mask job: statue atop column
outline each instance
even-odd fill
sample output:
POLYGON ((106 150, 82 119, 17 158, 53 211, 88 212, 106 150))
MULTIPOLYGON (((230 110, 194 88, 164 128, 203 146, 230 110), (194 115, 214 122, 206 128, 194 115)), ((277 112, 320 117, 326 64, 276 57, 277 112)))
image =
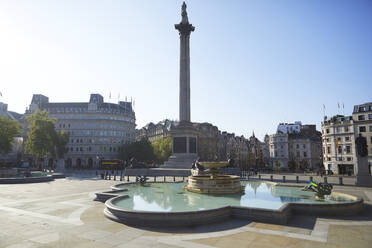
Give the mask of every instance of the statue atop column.
POLYGON ((195 30, 195 27, 190 24, 188 19, 188 15, 186 10, 187 6, 185 2, 183 2, 181 10, 181 14, 182 18, 181 22, 179 24, 175 24, 175 28, 178 30, 180 35, 186 35, 186 36, 190 35, 191 32, 195 30))
POLYGON ((181 16, 182 14, 182 19, 181 23, 183 24, 187 24, 189 23, 186 9, 187 7, 186 3, 184 2, 183 1, 182 8, 182 12, 181 16))

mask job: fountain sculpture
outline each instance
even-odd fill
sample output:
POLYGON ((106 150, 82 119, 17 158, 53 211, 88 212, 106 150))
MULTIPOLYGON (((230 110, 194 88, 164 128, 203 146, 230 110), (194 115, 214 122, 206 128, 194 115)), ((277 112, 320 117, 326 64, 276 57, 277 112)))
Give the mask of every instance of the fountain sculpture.
POLYGON ((229 165, 229 161, 221 161, 219 162, 195 162, 208 169, 203 171, 211 174, 199 175, 193 175, 188 177, 188 184, 184 188, 185 190, 196 193, 209 194, 234 194, 243 192, 244 187, 241 186, 240 181, 240 177, 232 175, 223 175, 219 174, 219 168, 229 165))

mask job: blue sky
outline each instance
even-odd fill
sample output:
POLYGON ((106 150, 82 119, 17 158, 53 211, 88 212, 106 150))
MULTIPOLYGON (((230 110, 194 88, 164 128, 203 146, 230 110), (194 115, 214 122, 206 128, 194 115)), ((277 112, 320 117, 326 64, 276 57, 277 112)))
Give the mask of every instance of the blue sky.
MULTIPOLYGON (((319 129, 323 116, 322 105, 326 105, 326 115, 338 114, 337 103, 344 102, 345 114, 351 114, 353 105, 372 101, 372 1, 344 1, 340 0, 316 1, 264 1, 188 0, 189 20, 196 28, 191 37, 191 119, 195 122, 210 122, 224 130, 240 135, 250 136, 253 130, 260 139, 266 133, 274 133, 278 123, 300 121, 306 124, 317 124, 319 129)), ((0 101, 8 103, 10 110, 23 113, 30 102, 33 93, 40 93, 48 96, 52 102, 88 101, 90 93, 101 93, 107 101, 116 102, 120 93, 121 100, 134 98, 137 121, 137 126, 141 127, 151 121, 156 122, 165 118, 178 119, 179 63, 179 36, 173 25, 181 21, 180 10, 182 1, 168 0, 154 1, 150 0, 94 1, 87 0, 43 1, 1 0, 0 6, 0 91, 3 95, 0 101)))

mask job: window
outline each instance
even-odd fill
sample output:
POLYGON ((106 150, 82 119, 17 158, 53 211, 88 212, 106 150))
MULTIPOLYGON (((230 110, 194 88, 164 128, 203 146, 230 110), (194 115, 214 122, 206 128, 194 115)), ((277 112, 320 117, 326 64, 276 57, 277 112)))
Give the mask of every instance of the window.
POLYGON ((298 150, 296 153, 297 158, 298 157, 300 157, 300 152, 298 150))
POLYGON ((337 140, 340 141, 341 141, 341 137, 338 137, 337 140))
POLYGON ((372 105, 369 106, 369 111, 372 111, 372 105))
POLYGON ((344 128, 344 132, 348 132, 349 131, 349 127, 345 126, 344 128))
POLYGON ((299 149, 299 144, 296 144, 296 148, 299 149))
POLYGON ((342 146, 339 146, 338 149, 338 153, 341 154, 342 152, 342 146))
POLYGON ((326 142, 329 142, 331 140, 328 138, 326 138, 326 142))
POLYGON ((339 133, 340 131, 340 127, 336 127, 336 133, 339 133))
POLYGON ((371 141, 370 139, 372 145, 372 136, 370 137, 371 141))
POLYGON ((369 127, 369 131, 372 132, 372 125, 370 126, 369 127))
POLYGON ((345 139, 345 141, 350 141, 350 137, 348 136, 346 136, 345 139))
POLYGON ((71 146, 70 151, 73 152, 73 147, 72 148, 71 146))
POLYGON ((80 147, 80 151, 83 151, 83 149, 84 148, 80 147))
POLYGON ((365 115, 358 115, 358 120, 365 120, 365 115))
POLYGON ((352 161, 352 157, 347 157, 347 161, 352 161))
POLYGON ((360 126, 359 128, 359 132, 366 132, 366 127, 364 126, 360 126))
POLYGON ((331 147, 329 145, 327 148, 327 152, 328 154, 331 153, 331 147))
POLYGON ((329 129, 326 129, 326 133, 329 134, 329 129))
POLYGON ((363 106, 361 107, 359 107, 359 112, 365 112, 366 110, 367 109, 363 106))
POLYGON ((307 153, 305 151, 304 153, 304 157, 307 157, 307 153))
POLYGON ((283 149, 283 145, 281 145, 281 149, 283 149))
MULTIPOLYGON (((372 114, 368 114, 368 119, 372 120, 370 119, 372 119, 372 114)), ((371 107, 371 106, 370 105, 370 107, 371 107)))
POLYGON ((351 146, 347 145, 346 148, 346 154, 350 154, 351 152, 351 146))
POLYGON ((303 144, 303 148, 305 149, 306 148, 306 144, 303 144))

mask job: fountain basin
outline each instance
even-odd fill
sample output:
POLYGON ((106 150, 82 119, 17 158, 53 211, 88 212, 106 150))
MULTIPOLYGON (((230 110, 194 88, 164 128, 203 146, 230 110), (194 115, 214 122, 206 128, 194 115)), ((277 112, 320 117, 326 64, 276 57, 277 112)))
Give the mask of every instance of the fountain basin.
POLYGON ((301 191, 301 187, 288 187, 269 183, 242 181, 245 190, 243 194, 214 195, 204 194, 197 194, 183 190, 185 183, 150 183, 144 187, 137 184, 122 184, 114 186, 115 192, 108 192, 112 197, 105 202, 106 207, 104 211, 105 216, 112 220, 130 225, 162 227, 181 226, 191 226, 222 221, 228 218, 236 218, 269 223, 284 224, 295 214, 308 215, 331 216, 355 215, 363 210, 363 199, 341 193, 333 192, 331 198, 321 202, 315 200, 312 193, 301 191))

